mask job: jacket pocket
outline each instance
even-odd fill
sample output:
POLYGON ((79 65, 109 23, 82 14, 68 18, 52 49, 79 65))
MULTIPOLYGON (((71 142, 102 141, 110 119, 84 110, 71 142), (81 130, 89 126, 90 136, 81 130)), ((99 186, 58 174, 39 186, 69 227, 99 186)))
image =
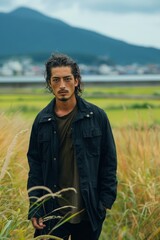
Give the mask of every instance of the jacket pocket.
POLYGON ((39 148, 41 160, 43 162, 48 161, 49 156, 51 156, 51 148, 50 150, 51 143, 49 139, 47 138, 43 138, 39 140, 39 148))
POLYGON ((99 197, 98 192, 96 187, 92 187, 94 186, 90 183, 89 182, 87 186, 84 190, 83 193, 83 197, 85 202, 85 206, 88 213, 93 223, 96 224, 98 223, 99 219, 104 219, 106 214, 106 211, 101 202, 99 201, 99 197))
POLYGON ((96 155, 96 156, 100 154, 100 148, 101 140, 102 132, 101 134, 101 129, 97 128, 92 128, 88 129, 84 129, 83 132, 84 147, 88 155, 88 156, 92 156, 96 155))

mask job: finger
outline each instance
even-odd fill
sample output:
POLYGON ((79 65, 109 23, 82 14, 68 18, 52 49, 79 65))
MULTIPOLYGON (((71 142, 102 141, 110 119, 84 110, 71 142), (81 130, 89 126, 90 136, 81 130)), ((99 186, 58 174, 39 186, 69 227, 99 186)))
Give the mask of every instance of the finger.
POLYGON ((37 218, 32 218, 32 224, 35 229, 43 229, 43 226, 39 225, 38 220, 37 218))
POLYGON ((39 220, 39 226, 45 227, 47 225, 43 224, 43 219, 41 217, 39 220))

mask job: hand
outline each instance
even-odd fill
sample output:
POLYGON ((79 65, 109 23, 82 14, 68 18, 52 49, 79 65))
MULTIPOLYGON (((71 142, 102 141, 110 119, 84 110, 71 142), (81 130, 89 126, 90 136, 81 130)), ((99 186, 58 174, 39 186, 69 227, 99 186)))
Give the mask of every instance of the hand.
POLYGON ((40 229, 38 230, 45 228, 46 226, 47 225, 43 224, 43 220, 44 219, 40 218, 39 219, 34 217, 34 218, 31 219, 33 227, 36 229, 40 229))

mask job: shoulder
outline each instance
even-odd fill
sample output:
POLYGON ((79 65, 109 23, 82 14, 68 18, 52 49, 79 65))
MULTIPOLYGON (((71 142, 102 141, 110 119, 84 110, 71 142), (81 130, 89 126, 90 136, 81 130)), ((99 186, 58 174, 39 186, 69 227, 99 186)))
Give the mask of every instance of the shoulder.
POLYGON ((92 103, 85 100, 86 99, 81 98, 82 103, 83 103, 86 108, 90 109, 90 111, 92 111, 97 117, 104 118, 108 118, 106 113, 103 109, 96 105, 92 103))
POLYGON ((50 117, 53 116, 54 101, 54 99, 52 99, 50 103, 49 101, 49 104, 42 109, 36 116, 33 124, 38 124, 42 119, 46 117, 50 117))

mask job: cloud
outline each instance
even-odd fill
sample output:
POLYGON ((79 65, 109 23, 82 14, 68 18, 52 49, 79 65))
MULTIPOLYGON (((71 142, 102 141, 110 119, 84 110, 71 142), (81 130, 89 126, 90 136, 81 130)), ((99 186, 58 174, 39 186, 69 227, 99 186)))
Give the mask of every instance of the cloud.
POLYGON ((3 10, 9 10, 15 8, 19 6, 26 6, 40 10, 47 11, 48 9, 48 12, 53 11, 58 11, 76 7, 84 11, 84 10, 93 11, 93 10, 98 12, 100 11, 104 12, 121 13, 130 13, 134 12, 145 13, 151 13, 160 12, 160 0, 133 0, 135 1, 129 0, 80 0, 74 1, 76 0, 63 0, 59 1, 47 0, 48 1, 40 0, 8 0, 0 0, 0 9, 3 10))
POLYGON ((13 0, 1 0, 0 3, 0 10, 3 11, 4 9, 4 11, 8 9, 8 6, 12 7, 14 7, 15 2, 14 5, 12 1, 13 0), (14 6, 12 6, 12 5, 13 5, 14 6))
POLYGON ((124 14, 118 13, 112 13, 98 12, 94 11, 84 10, 82 15, 77 7, 75 7, 73 12, 73 9, 57 11, 53 16, 60 19, 69 24, 73 26, 95 31, 104 35, 109 36, 113 38, 125 41, 132 44, 157 47, 160 48, 160 43, 159 41, 160 37, 159 33, 160 23, 160 19, 159 14, 150 14, 148 15, 144 13, 128 13, 124 14))
POLYGON ((82 3, 84 2, 84 6, 86 4, 87 7, 91 9, 95 9, 99 11, 102 11, 118 13, 128 13, 135 12, 147 13, 160 12, 160 1, 158 0, 136 0, 132 1, 126 0, 107 0, 109 1, 103 0, 96 0, 92 2, 92 0, 84 1, 86 0, 81 0, 81 4, 82 3))
POLYGON ((53 2, 53 0, 46 0, 48 1, 40 0, 6 0, 0 0, 0 10, 9 11, 14 8, 21 7, 21 6, 25 6, 30 8, 41 9, 50 11, 52 8, 52 10, 63 9, 67 7, 70 7, 74 5, 74 1, 67 1, 63 0, 61 1, 57 1, 53 2))

